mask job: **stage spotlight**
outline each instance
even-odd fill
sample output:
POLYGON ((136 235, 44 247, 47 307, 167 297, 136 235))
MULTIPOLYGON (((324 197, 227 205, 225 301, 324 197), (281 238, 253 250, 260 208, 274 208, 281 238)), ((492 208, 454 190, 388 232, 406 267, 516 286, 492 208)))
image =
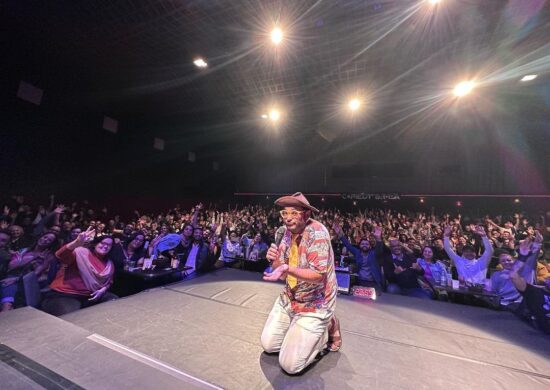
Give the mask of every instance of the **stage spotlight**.
POLYGON ((348 102, 348 106, 351 111, 355 111, 360 108, 361 103, 359 99, 355 98, 353 98, 348 102))
POLYGON ((261 118, 266 119, 268 118, 268 115, 267 114, 263 114, 262 113, 261 118))
POLYGON ((529 81, 531 81, 537 78, 537 75, 532 74, 530 75, 526 75, 523 77, 522 77, 520 81, 524 82, 529 81))
POLYGON ((475 83, 471 81, 463 81, 456 85, 453 91, 454 95, 458 97, 460 97, 464 96, 468 94, 472 91, 475 86, 475 83))
POLYGON ((520 199, 519 198, 515 198, 514 201, 514 203, 518 204, 519 202, 520 204, 520 199))
POLYGON ((204 68, 208 66, 208 65, 202 58, 198 58, 193 61, 193 62, 196 66, 200 68, 204 68))
POLYGON ((280 112, 276 109, 272 109, 269 114, 269 118, 274 122, 279 120, 280 116, 280 112))
POLYGON ((422 205, 425 201, 425 199, 424 198, 420 198, 420 203, 422 203, 422 205))
POLYGON ((433 5, 435 5, 441 2, 441 0, 428 0, 430 4, 431 3, 433 5))
POLYGON ((353 206, 357 206, 357 201, 353 201, 353 206))
POLYGON ((462 206, 462 202, 461 201, 457 201, 456 204, 457 207, 461 207, 462 206))
POLYGON ((271 39, 273 43, 277 45, 281 42, 283 38, 283 34, 282 30, 278 27, 275 27, 271 32, 271 39))

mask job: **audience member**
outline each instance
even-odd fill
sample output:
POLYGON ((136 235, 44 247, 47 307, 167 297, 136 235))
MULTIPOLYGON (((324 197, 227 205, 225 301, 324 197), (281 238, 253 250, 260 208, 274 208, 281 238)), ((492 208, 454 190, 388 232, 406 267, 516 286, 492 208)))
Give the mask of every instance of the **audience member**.
POLYGON ((456 267, 459 277, 468 283, 477 284, 481 284, 485 282, 487 271, 493 252, 493 248, 487 236, 483 227, 479 226, 472 231, 481 237, 483 242, 484 250, 483 254, 478 258, 476 260, 476 253, 474 247, 470 245, 465 245, 462 249, 462 256, 458 255, 452 248, 450 239, 451 233, 451 227, 447 226, 444 231, 444 248, 456 267))
POLYGON ((90 227, 85 231, 79 234, 76 240, 67 244, 57 251, 56 255, 63 265, 60 269, 56 277, 50 286, 51 291, 47 295, 42 304, 42 309, 51 314, 58 316, 95 304, 117 298, 107 291, 113 282, 114 270, 114 264, 109 258, 115 240, 110 236, 103 236, 94 238, 95 232, 94 228, 90 227))

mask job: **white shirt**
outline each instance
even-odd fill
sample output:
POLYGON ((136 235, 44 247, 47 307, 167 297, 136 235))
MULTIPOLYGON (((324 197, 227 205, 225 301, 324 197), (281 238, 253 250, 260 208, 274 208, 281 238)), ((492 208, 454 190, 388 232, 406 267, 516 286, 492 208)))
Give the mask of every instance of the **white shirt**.
POLYGON ((185 266, 189 267, 193 267, 185 272, 190 273, 191 273, 195 271, 196 265, 196 259, 200 246, 201 245, 197 243, 193 243, 186 262, 185 266))
POLYGON ((463 277, 466 282, 481 284, 485 282, 488 266, 493 253, 493 248, 488 238, 486 236, 482 238, 484 249, 483 254, 477 259, 469 260, 455 253, 451 247, 449 238, 444 236, 444 248, 447 253, 456 266, 459 277, 463 277))

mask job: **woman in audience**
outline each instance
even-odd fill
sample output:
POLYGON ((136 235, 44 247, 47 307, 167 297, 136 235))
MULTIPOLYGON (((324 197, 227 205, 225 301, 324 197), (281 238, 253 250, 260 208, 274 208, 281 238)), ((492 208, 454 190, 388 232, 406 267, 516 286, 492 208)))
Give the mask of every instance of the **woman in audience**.
POLYGON ((147 252, 144 246, 146 240, 145 235, 141 232, 136 232, 122 242, 116 239, 115 238, 115 243, 110 257, 114 264, 116 270, 121 270, 126 266, 132 264, 137 266, 142 265, 147 252))
POLYGON ((431 246, 425 246, 422 251, 422 257, 417 259, 417 263, 424 269, 424 278, 429 282, 431 286, 435 286, 442 283, 440 282, 447 279, 448 271, 444 263, 442 261, 434 259, 434 252, 431 246))
POLYGON ((50 286, 51 290, 47 295, 42 305, 43 310, 51 314, 58 316, 92 305, 116 298, 114 294, 109 293, 108 290, 113 281, 114 265, 109 256, 115 240, 110 236, 103 236, 94 238, 95 233, 94 228, 90 227, 87 230, 78 235, 77 239, 59 249, 56 254, 63 265, 59 271, 55 279, 50 286))
POLYGON ((48 282, 48 272, 50 268, 56 261, 54 254, 58 242, 56 234, 50 233, 46 233, 41 236, 33 247, 29 249, 14 253, 9 263, 8 268, 7 277, 1 281, 2 302, 2 311, 13 310, 16 295, 18 291, 21 291, 21 282, 24 275, 30 272, 35 272, 40 287, 45 287, 48 282))

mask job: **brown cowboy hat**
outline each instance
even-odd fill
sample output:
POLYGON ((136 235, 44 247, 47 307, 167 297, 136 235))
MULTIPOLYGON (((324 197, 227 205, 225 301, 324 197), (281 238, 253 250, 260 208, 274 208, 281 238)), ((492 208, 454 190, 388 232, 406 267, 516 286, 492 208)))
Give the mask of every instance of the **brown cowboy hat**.
POLYGON ((308 209, 315 212, 319 212, 319 210, 312 206, 307 199, 301 192, 297 192, 292 195, 285 196, 278 198, 275 202, 276 205, 284 207, 299 207, 308 209))

